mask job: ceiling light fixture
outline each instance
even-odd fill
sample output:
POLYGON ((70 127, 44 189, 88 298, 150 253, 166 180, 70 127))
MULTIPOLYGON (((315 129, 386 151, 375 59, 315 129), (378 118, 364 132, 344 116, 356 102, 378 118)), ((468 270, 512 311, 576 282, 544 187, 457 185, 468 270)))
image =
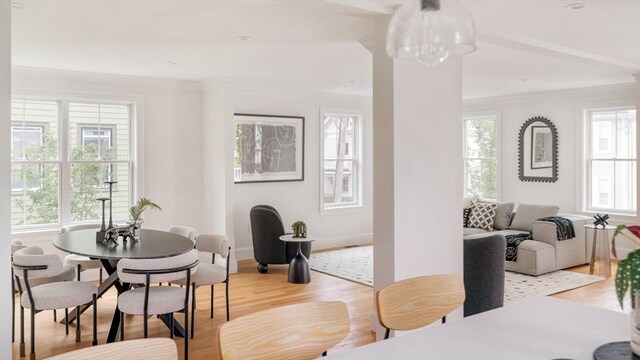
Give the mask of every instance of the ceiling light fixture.
POLYGON ((235 37, 237 38, 235 39, 243 41, 247 41, 252 39, 252 37, 247 35, 240 35, 235 37))
POLYGON ((583 9, 588 5, 585 3, 572 3, 574 4, 569 4, 565 6, 565 9, 570 10, 579 10, 583 9))
POLYGON ((389 24, 387 35, 387 53, 393 58, 416 59, 423 63, 434 66, 439 64, 451 56, 461 56, 477 50, 475 27, 473 19, 467 9, 455 0, 408 0, 396 10, 389 24))
POLYGON ((18 9, 24 9, 25 7, 25 5, 23 3, 12 1, 11 4, 12 7, 18 9))

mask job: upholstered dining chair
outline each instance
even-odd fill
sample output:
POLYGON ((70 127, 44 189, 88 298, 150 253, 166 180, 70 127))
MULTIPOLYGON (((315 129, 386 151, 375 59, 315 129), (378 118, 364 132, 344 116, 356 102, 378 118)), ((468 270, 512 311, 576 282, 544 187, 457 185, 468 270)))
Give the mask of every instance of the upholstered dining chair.
POLYGON ((138 360, 145 360, 149 359, 158 360, 178 360, 178 356, 176 344, 173 340, 165 338, 151 338, 147 339, 139 339, 110 343, 72 351, 46 358, 45 360, 75 360, 98 359, 117 359, 138 360))
MULTIPOLYGON (((81 281, 81 272, 91 269, 99 269, 99 277, 100 283, 102 283, 103 277, 103 266, 99 259, 92 259, 88 257, 75 254, 70 254, 65 257, 64 261, 65 265, 71 266, 77 270, 77 280, 81 281)), ((62 226, 60 230, 60 234, 87 229, 94 229, 98 230, 101 226, 98 224, 93 223, 89 224, 75 224, 62 226)))
MULTIPOLYGON (((69 307, 75 307, 78 314, 81 305, 93 304, 93 345, 97 345, 97 309, 96 305, 97 293, 97 286, 88 282, 76 281, 70 281, 52 282, 40 285, 31 285, 31 279, 46 278, 57 276, 63 271, 63 264, 59 256, 54 254, 45 254, 40 246, 31 246, 14 252, 12 266, 15 273, 16 283, 21 294, 21 327, 20 356, 25 356, 24 329, 24 308, 29 308, 31 313, 30 320, 31 329, 30 340, 30 356, 32 360, 36 359, 35 346, 35 313, 42 310, 65 309, 66 314, 69 307), (22 291, 21 279, 26 288, 22 291)), ((80 315, 76 319, 76 343, 81 341, 80 315)), ((67 335, 68 333, 68 321, 67 324, 67 335)))
MULTIPOLYGON (((191 337, 193 338, 195 330, 195 320, 196 288, 202 286, 210 286, 211 291, 210 302, 210 318, 213 319, 214 313, 214 285, 222 283, 225 283, 226 314, 228 322, 230 317, 229 312, 229 259, 230 249, 228 238, 222 235, 205 234, 201 234, 197 237, 196 244, 196 248, 198 251, 198 257, 199 263, 197 273, 191 275, 192 294, 191 329, 191 337), (217 257, 223 258, 225 262, 220 261, 216 262, 217 257)), ((186 279, 175 281, 176 284, 185 285, 186 279)))
MULTIPOLYGON (((47 277, 35 278, 30 280, 30 286, 36 286, 52 282, 65 281, 70 281, 74 279, 75 275, 74 269, 70 266, 64 265, 62 270, 59 274, 52 277, 47 277)), ((20 279, 20 284, 19 286, 14 275, 14 271, 12 267, 11 271, 12 285, 12 308, 12 342, 15 342, 15 294, 19 293, 18 288, 25 289, 25 285, 24 280, 20 279)), ((19 239, 11 239, 11 246, 12 262, 13 260, 13 254, 18 250, 28 247, 19 239)), ((53 311, 53 318, 54 322, 57 321, 57 317, 56 308, 53 311)))
POLYGON ((185 237, 195 242, 197 233, 195 229, 191 227, 182 225, 173 225, 169 227, 168 231, 185 237))
POLYGON ((321 301, 294 304, 262 311, 240 317, 223 324, 218 329, 217 333, 219 346, 220 358, 224 360, 249 359, 257 360, 268 359, 312 359, 322 355, 326 355, 327 350, 341 342, 348 334, 350 330, 349 312, 345 303, 340 301, 321 301))
POLYGON ((118 296, 118 308, 121 312, 120 325, 120 340, 124 341, 124 314, 143 315, 143 327, 144 337, 148 338, 148 315, 170 314, 170 336, 173 338, 174 312, 184 311, 184 327, 185 331, 184 344, 184 358, 188 360, 188 349, 189 315, 188 306, 191 275, 197 273, 198 265, 198 257, 197 250, 193 249, 187 253, 172 257, 152 259, 123 259, 118 262, 117 270, 120 280, 125 283, 136 284, 144 284, 145 286, 128 290, 118 296), (186 277, 185 288, 157 285, 152 286, 152 283, 172 282, 186 277))
POLYGON ((388 339, 391 330, 411 330, 423 327, 430 324, 439 319, 446 323, 446 315, 464 303, 465 291, 462 277, 458 274, 438 274, 411 278, 393 283, 379 290, 376 295, 377 313, 380 323, 386 329, 384 339, 388 339))

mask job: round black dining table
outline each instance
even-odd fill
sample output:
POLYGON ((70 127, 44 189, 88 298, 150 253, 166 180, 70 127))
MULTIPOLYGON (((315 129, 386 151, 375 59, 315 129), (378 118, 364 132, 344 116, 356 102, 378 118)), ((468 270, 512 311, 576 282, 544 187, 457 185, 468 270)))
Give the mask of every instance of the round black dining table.
MULTIPOLYGON (((195 248, 193 241, 183 236, 168 232, 148 229, 141 229, 140 239, 136 243, 129 239, 125 244, 122 238, 118 238, 118 246, 112 243, 108 245, 96 241, 96 229, 85 229, 58 235, 52 242, 55 247, 66 252, 81 255, 100 260, 103 266, 109 275, 107 279, 100 284, 98 291, 99 297, 113 286, 117 289, 118 295, 130 289, 132 284, 120 283, 117 272, 117 262, 121 259, 148 259, 169 257, 184 254, 195 248)), ((114 342, 119 331, 120 313, 116 305, 109 333, 106 342, 114 342)), ((178 336, 184 336, 184 330, 176 320, 174 326, 174 333, 178 336)), ((170 319, 168 315, 164 315, 159 318, 168 326, 170 326, 170 319)), ((69 317, 69 321, 73 321, 77 315, 74 311, 69 317)), ((88 307, 85 307, 81 309, 82 313, 88 307)))

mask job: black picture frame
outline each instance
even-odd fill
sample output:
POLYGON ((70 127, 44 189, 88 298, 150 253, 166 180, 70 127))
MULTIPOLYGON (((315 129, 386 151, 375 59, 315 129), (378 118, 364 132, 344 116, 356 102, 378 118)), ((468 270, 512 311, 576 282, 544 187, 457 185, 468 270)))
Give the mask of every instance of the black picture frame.
POLYGON ((241 113, 234 113, 234 126, 235 132, 234 147, 234 184, 304 181, 305 167, 305 117, 300 116, 241 113), (251 137, 260 141, 260 144, 251 143, 251 137), (260 127, 260 136, 255 135, 260 127), (265 167, 276 171, 265 171, 265 167), (243 129, 238 127, 244 125, 249 125, 243 129), (256 152, 255 147, 259 147, 261 149, 256 152), (256 154, 259 154, 260 158, 256 160, 256 154), (242 142, 242 139, 249 140, 249 142, 242 142), (272 154, 267 157, 263 154, 272 154), (244 134, 245 130, 249 134, 244 134))
MULTIPOLYGON (((518 145, 518 157, 519 179, 526 182, 548 182, 555 183, 558 179, 558 135, 556 127, 548 118, 537 116, 529 119, 522 125, 519 132, 518 145), (525 174, 525 168, 530 168, 532 163, 533 143, 533 136, 531 136, 531 140, 529 144, 529 156, 525 156, 525 134, 528 130, 533 131, 532 127, 537 127, 536 123, 540 123, 549 128, 551 133, 552 155, 551 174, 548 176, 530 176, 525 174)), ((542 170, 550 167, 546 167, 544 168, 534 168, 530 170, 542 170)))

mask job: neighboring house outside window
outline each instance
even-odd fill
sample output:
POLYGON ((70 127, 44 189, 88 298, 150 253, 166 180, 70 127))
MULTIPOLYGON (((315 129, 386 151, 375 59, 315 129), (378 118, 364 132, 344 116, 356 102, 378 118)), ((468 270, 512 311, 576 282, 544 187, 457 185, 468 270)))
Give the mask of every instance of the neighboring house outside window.
POLYGON ((621 108, 597 109, 591 109, 585 110, 585 152, 584 181, 585 186, 583 206, 583 211, 590 212, 606 212, 630 215, 635 215, 637 207, 636 198, 636 113, 635 107, 619 107, 621 108))
POLYGON ((500 177, 498 160, 499 148, 499 128, 500 112, 484 112, 482 113, 469 113, 464 115, 463 120, 463 129, 464 183, 464 196, 476 196, 483 199, 492 200, 499 200, 499 181, 500 177))
POLYGON ((101 217, 100 203, 95 198, 109 196, 103 181, 111 180, 118 181, 113 198, 114 219, 126 219, 132 200, 133 179, 130 137, 132 104, 124 104, 68 101, 64 99, 38 100, 13 98, 12 103, 12 146, 11 163, 12 180, 11 223, 13 231, 26 231, 36 228, 55 228, 68 223, 97 220, 101 217), (61 133, 58 129, 67 129, 67 133, 61 133))
POLYGON ((322 109, 323 130, 322 135, 322 188, 321 201, 323 210, 358 207, 362 207, 362 172, 361 143, 363 120, 363 112, 322 109))

